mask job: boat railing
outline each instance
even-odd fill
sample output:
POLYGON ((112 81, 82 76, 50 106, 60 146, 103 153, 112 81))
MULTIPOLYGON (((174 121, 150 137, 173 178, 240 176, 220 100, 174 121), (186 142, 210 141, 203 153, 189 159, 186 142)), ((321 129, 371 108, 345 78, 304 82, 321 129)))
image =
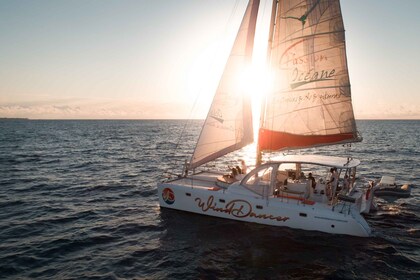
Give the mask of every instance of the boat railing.
POLYGON ((335 211, 335 209, 339 209, 340 214, 341 213, 345 213, 349 214, 352 206, 356 203, 356 199, 353 197, 348 196, 344 194, 338 194, 336 198, 335 202, 333 205, 332 210, 335 211))

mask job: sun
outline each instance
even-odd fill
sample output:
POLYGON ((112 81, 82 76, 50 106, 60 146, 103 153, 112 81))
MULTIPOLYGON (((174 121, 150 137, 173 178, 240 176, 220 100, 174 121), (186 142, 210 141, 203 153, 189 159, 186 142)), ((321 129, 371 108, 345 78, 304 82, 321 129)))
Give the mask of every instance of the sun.
POLYGON ((245 94, 252 98, 254 97, 261 98, 265 96, 269 90, 272 83, 270 73, 263 64, 256 64, 254 63, 238 71, 235 79, 236 91, 239 94, 245 94))
POLYGON ((263 101, 272 87, 272 75, 264 63, 253 63, 237 72, 235 83, 236 91, 238 95, 246 95, 250 98, 252 106, 253 121, 254 133, 254 139, 257 139, 258 129, 260 121, 261 106, 263 101))
MULTIPOLYGON (((229 47, 222 41, 218 41, 206 47, 196 54, 190 63, 187 75, 186 74, 187 86, 183 97, 189 100, 196 100, 196 105, 198 109, 195 110, 198 118, 206 117, 202 114, 208 110, 204 109, 212 102, 215 93, 220 82, 220 79, 225 69, 226 63, 229 57, 227 55, 229 47)), ((247 66, 243 65, 238 67, 228 74, 231 79, 226 85, 229 89, 230 93, 239 98, 244 95, 250 98, 252 105, 254 131, 259 125, 259 120, 261 101, 266 95, 269 90, 272 83, 271 75, 266 65, 266 59, 261 55, 254 55, 262 53, 261 48, 256 48, 251 62, 247 66)))

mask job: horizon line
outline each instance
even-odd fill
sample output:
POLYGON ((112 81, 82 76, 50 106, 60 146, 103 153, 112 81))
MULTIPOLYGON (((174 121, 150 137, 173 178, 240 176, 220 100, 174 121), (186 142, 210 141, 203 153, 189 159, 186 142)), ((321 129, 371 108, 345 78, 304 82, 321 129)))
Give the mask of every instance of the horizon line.
MULTIPOLYGON (((111 121, 116 121, 120 120, 129 121, 133 121, 156 120, 163 120, 161 121, 168 120, 205 120, 205 118, 37 118, 17 117, 0 117, 0 120, 31 120, 29 121, 36 120, 48 121, 46 120, 55 121, 111 121)), ((364 120, 383 121, 394 121, 399 120, 401 121, 420 120, 420 118, 412 118, 414 119, 406 118, 355 118, 356 121, 364 120)))

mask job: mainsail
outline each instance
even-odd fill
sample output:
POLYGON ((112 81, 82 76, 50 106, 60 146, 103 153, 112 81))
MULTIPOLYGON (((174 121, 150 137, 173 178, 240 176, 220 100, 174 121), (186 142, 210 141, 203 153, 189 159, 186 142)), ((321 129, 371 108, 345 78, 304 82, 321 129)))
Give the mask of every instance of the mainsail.
POLYGON ((207 117, 204 123, 197 145, 190 161, 189 168, 191 169, 208 162, 228 153, 241 148, 248 144, 253 142, 252 116, 251 109, 250 97, 243 93, 237 83, 238 75, 251 64, 255 31, 259 4, 259 0, 251 0, 248 5, 222 76, 207 117))
POLYGON ((269 54, 270 66, 273 72, 274 82, 271 93, 267 96, 263 109, 259 134, 259 151, 293 149, 359 141, 351 102, 350 85, 346 57, 344 29, 339 0, 282 0, 278 2, 274 0, 272 5, 277 5, 273 22, 274 30, 270 39, 269 54))

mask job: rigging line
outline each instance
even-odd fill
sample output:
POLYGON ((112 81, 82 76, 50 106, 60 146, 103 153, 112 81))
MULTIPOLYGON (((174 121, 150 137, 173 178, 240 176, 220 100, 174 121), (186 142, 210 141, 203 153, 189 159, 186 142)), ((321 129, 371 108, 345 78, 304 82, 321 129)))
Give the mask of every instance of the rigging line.
POLYGON ((233 8, 231 13, 225 26, 224 31, 225 35, 226 35, 228 27, 229 26, 230 26, 235 14, 239 4, 239 0, 236 0, 233 8))

